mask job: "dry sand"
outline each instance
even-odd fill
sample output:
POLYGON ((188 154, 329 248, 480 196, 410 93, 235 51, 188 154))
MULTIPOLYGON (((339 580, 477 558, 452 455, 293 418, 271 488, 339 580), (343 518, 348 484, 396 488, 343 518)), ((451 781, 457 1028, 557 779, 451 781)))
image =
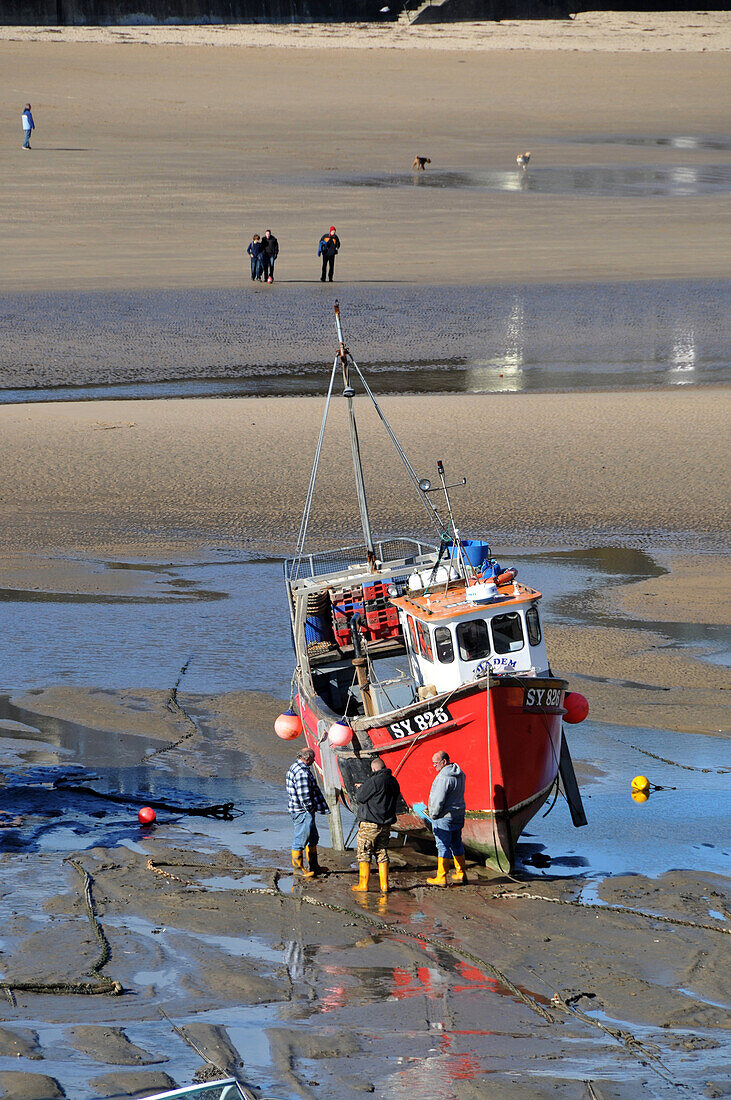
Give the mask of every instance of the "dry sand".
MULTIPOLYGON (((26 551, 181 552, 211 544, 288 552, 295 541, 324 403, 312 397, 153 402, 102 402, 0 407, 0 466, 4 476, 0 507, 0 550, 26 551)), ((729 529, 725 435, 729 402, 726 388, 632 393, 391 397, 382 404, 420 476, 430 475, 438 458, 444 458, 452 476, 467 476, 456 500, 463 530, 490 531, 494 541, 591 545, 606 543, 674 547, 681 531, 703 546, 722 548, 729 529)), ((373 410, 362 415, 360 430, 375 530, 385 535, 424 524, 421 508, 373 410)), ((356 533, 345 416, 336 404, 329 424, 313 518, 313 535, 341 541, 356 533)))
POLYGON ((103 27, 0 27, 0 40, 127 44, 132 43, 186 45, 300 48, 396 49, 406 51, 422 49, 439 50, 588 50, 594 52, 728 52, 731 48, 731 19, 726 11, 639 12, 584 11, 566 20, 510 20, 404 26, 398 23, 370 24, 231 25, 167 26, 131 25, 103 27))
POLYGON ((587 34, 594 52, 558 50, 582 23, 532 24, 519 33, 542 35, 546 49, 471 48, 506 33, 503 27, 469 25, 420 31, 414 36, 386 28, 163 28, 7 30, 0 37, 0 99, 10 106, 0 122, 0 141, 7 151, 0 167, 0 238, 11 261, 0 269, 0 291, 229 287, 248 283, 244 250, 253 232, 271 226, 280 240, 279 280, 310 281, 317 277, 316 241, 334 223, 344 244, 336 268, 340 282, 484 283, 520 280, 636 279, 727 276, 728 205, 726 193, 622 196, 523 193, 515 154, 532 150, 531 172, 590 168, 600 174, 631 167, 691 172, 707 164, 728 170, 731 150, 655 143, 659 139, 724 137, 728 118, 728 15, 641 16, 640 25, 662 24, 656 35, 646 31, 630 52, 616 52, 621 32, 587 34), (430 172, 505 173, 514 191, 492 191, 473 186, 417 187, 409 171, 415 152, 432 157, 430 172), (37 124, 31 154, 21 150, 20 109, 30 99, 37 124), (354 186, 354 180, 402 174, 403 186, 354 186), (384 49, 394 40, 426 43, 425 49, 384 49), (618 134, 647 141, 640 147, 613 142, 618 134), (377 44, 377 49, 348 49, 348 44, 377 44))

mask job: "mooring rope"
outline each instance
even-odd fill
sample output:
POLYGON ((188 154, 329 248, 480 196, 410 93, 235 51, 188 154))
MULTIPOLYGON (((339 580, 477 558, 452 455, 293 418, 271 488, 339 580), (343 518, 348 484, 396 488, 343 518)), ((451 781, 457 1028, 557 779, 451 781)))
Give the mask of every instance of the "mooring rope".
POLYGON ((157 756, 172 751, 195 734, 200 734, 199 726, 178 699, 178 688, 193 658, 192 654, 182 666, 175 682, 171 688, 165 703, 165 707, 170 713, 178 715, 192 727, 175 741, 145 755, 142 760, 146 762, 157 756))
POLYGON ((627 906, 592 903, 579 900, 554 898, 523 892, 515 892, 499 891, 491 896, 498 899, 536 900, 550 903, 594 910, 607 913, 625 913, 642 917, 649 920, 662 922, 684 927, 712 931, 724 934, 731 934, 731 928, 690 921, 667 916, 654 914, 627 906))
POLYGON ((98 958, 89 969, 88 973, 94 975, 96 980, 88 982, 67 980, 54 982, 5 980, 0 982, 0 988, 6 992, 13 1004, 15 992, 67 995, 71 994, 90 995, 119 995, 125 992, 121 982, 112 979, 100 972, 112 956, 110 945, 96 915, 92 892, 92 876, 76 859, 69 857, 63 862, 67 862, 82 876, 84 883, 83 889, 87 915, 95 937, 99 944, 100 950, 98 958))
POLYGON ((691 766, 671 759, 665 758, 648 750, 639 747, 611 734, 606 734, 612 739, 640 753, 658 761, 685 770, 706 774, 715 774, 722 775, 729 774, 731 769, 727 768, 714 768, 691 766))

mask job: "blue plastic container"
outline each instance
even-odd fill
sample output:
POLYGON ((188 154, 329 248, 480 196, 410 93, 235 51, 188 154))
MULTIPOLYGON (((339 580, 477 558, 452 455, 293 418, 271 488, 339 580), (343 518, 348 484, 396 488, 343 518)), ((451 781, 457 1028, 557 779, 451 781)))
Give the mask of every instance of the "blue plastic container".
POLYGON ((305 622, 305 636, 307 645, 323 642, 331 642, 333 638, 332 623, 329 615, 314 614, 310 613, 305 622))
MULTIPOLYGON (((491 556, 491 551, 488 543, 477 539, 461 539, 463 554, 475 569, 479 569, 483 563, 489 560, 491 556)), ((458 553, 456 546, 452 545, 450 555, 452 559, 457 559, 458 553)))

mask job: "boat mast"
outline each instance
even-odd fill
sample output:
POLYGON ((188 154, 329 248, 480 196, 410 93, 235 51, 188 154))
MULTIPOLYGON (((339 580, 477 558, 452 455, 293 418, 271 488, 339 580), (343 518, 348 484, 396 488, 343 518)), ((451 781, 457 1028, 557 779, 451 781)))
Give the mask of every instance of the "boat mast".
POLYGON ((349 382, 349 353, 344 344, 340 316, 339 303, 336 299, 334 308, 339 344, 338 357, 342 368, 344 388, 343 395, 347 399, 349 431, 357 495, 366 550, 368 566, 376 571, 376 561, 368 510, 353 400, 355 393, 349 382))

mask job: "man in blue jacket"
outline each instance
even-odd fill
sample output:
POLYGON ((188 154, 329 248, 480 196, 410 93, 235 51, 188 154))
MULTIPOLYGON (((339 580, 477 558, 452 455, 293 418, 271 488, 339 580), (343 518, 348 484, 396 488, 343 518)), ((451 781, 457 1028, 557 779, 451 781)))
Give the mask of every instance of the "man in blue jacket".
POLYGON ((438 869, 435 877, 426 880, 430 885, 447 886, 446 872, 449 856, 453 859, 455 870, 451 881, 461 884, 467 882, 462 831, 465 820, 465 775, 458 765, 450 762, 447 752, 439 751, 431 758, 437 773, 431 788, 428 803, 428 812, 437 847, 438 869))
POLYGON ((21 117, 24 136, 24 140, 23 149, 30 149, 30 139, 31 133, 35 128, 33 117, 31 111, 31 104, 27 103, 24 108, 21 117))

